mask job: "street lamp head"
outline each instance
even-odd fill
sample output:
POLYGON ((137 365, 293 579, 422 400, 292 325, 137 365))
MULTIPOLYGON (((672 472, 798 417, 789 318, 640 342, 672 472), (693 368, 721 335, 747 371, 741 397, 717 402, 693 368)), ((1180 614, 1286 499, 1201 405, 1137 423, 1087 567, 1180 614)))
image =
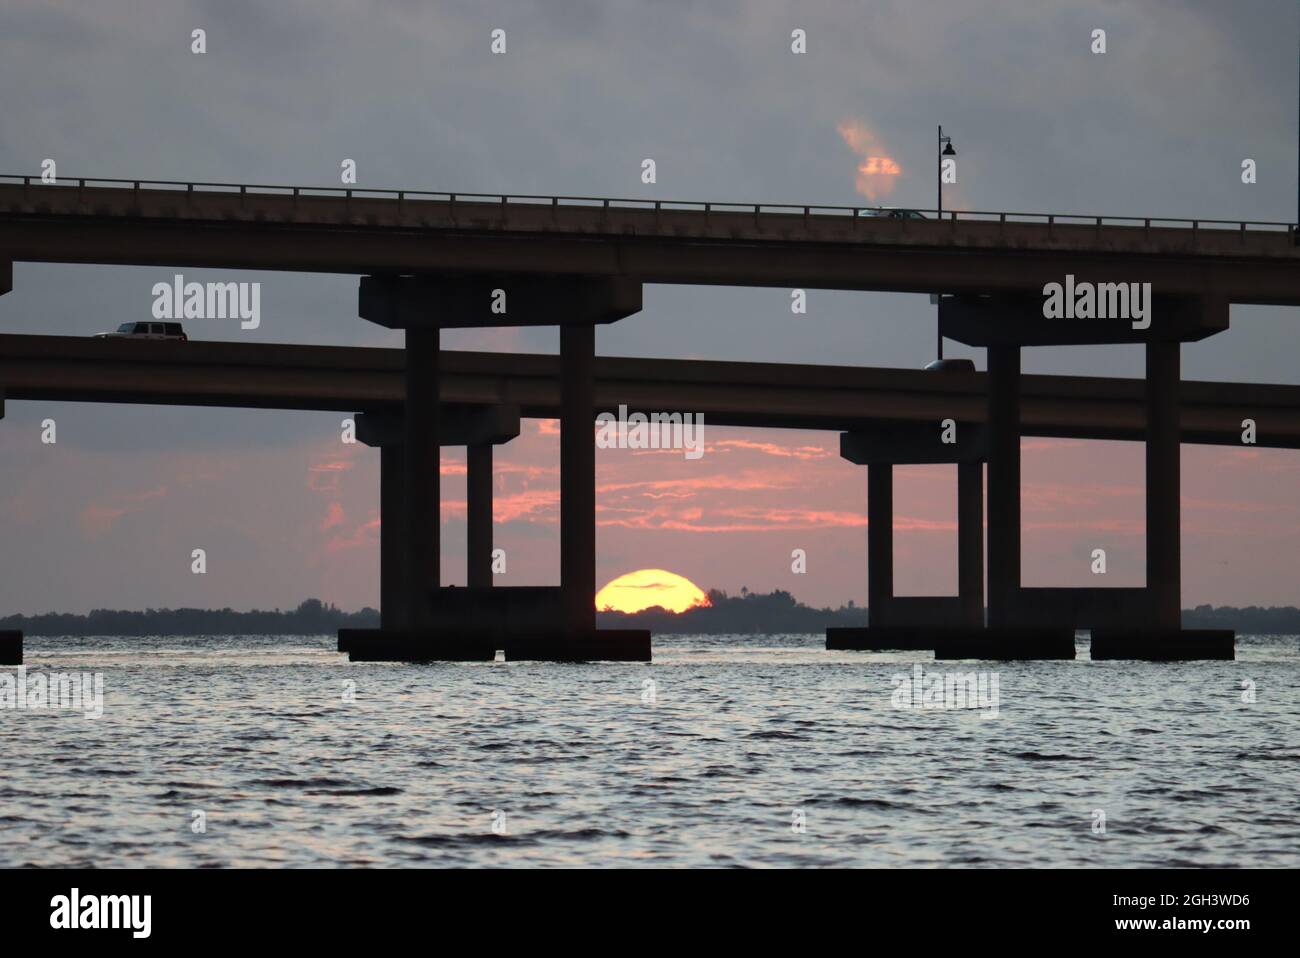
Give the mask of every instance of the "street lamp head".
POLYGON ((955 150, 952 145, 950 139, 942 152, 942 156, 955 156, 956 154, 955 150))

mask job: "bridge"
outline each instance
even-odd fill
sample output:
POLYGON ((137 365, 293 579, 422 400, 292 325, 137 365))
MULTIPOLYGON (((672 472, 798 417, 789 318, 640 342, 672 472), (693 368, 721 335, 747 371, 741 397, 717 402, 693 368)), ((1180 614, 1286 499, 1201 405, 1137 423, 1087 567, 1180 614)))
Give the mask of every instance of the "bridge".
POLYGON ((1300 305, 1300 254, 1295 223, 946 210, 941 219, 915 220, 872 216, 872 208, 469 193, 84 178, 64 178, 47 185, 37 176, 0 174, 0 260, 254 269, 346 273, 488 272, 632 277, 642 283, 763 286, 974 294, 1036 290, 1071 273, 1082 281, 1149 282, 1164 294, 1215 295, 1234 303, 1300 305))
MULTIPOLYGON (((208 406, 349 412, 399 410, 404 400, 405 353, 404 349, 199 341, 179 342, 0 334, 0 396, 21 400, 208 406)), ((709 425, 852 431, 889 423, 936 423, 945 418, 981 424, 987 421, 988 375, 981 372, 934 372, 907 369, 600 356, 595 359, 595 402, 599 410, 685 409, 702 414, 709 425)), ((1142 441, 1146 434, 1144 381, 1126 378, 1023 375, 1021 429, 1025 436, 1142 441)), ((1259 447, 1300 448, 1300 386, 1186 381, 1179 386, 1181 443, 1240 446, 1244 419, 1255 420, 1259 447)), ((438 354, 441 401, 462 406, 515 406, 526 419, 560 417, 560 356, 443 350, 438 354)))
POLYGON ((934 647, 939 657, 1072 658, 1075 626, 1093 627, 1093 658, 1230 658, 1232 632, 1185 632, 1179 625, 1179 445, 1185 441, 1237 443, 1246 419, 1256 421, 1260 445, 1292 446, 1298 433, 1293 387, 1180 382, 1180 345, 1226 330, 1231 303, 1300 305, 1300 232, 1296 224, 970 211, 923 219, 890 219, 865 208, 448 193, 77 178, 50 183, 22 175, 0 178, 0 293, 12 288, 14 262, 92 263, 349 273, 359 275, 358 316, 407 334, 403 355, 306 347, 185 344, 126 356, 116 344, 50 344, 47 337, 11 337, 0 360, 0 388, 17 397, 362 408, 365 439, 384 450, 384 513, 400 517, 399 601, 378 635, 339 637, 355 658, 478 658, 505 644, 508 656, 649 659, 649 634, 600 632, 594 628, 594 447, 590 431, 598 402, 703 413, 712 423, 843 429, 842 455, 868 467, 870 629, 827 637, 834 648, 934 647), (811 287, 938 294, 941 334, 988 350, 987 375, 596 358, 593 327, 639 313, 644 283, 811 287), (1147 586, 1137 590, 1028 590, 1020 585, 1020 435, 1025 433, 1143 440, 1147 449, 1147 586), (516 433, 519 414, 561 419, 561 582, 558 590, 438 589, 438 448, 447 442, 469 444, 471 468, 471 582, 483 583, 483 499, 490 496, 490 447, 516 433), (959 466, 959 597, 903 601, 892 596, 892 467, 906 462, 950 462, 959 466), (1025 346, 1136 342, 1146 349, 1146 378, 1139 381, 1021 376, 1021 351, 1025 346), (1046 320, 1040 293, 1069 277, 1077 284, 1151 284, 1153 322, 1046 320), (561 332, 559 358, 442 353, 440 328, 556 324, 561 332), (985 558, 979 532, 988 462, 988 622, 978 620, 985 558), (937 425, 960 422, 959 440, 940 442, 937 425), (509 295, 508 316, 489 305, 509 295))

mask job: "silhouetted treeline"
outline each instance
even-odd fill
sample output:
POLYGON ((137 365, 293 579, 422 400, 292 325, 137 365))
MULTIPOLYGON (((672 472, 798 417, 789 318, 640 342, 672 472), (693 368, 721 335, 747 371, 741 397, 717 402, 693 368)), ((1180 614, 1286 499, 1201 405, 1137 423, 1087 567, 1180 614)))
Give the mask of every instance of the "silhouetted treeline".
POLYGON ((101 635, 124 636, 181 635, 310 635, 331 633, 340 628, 371 628, 379 625, 379 611, 368 607, 353 613, 343 612, 334 606, 313 598, 305 601, 292 611, 285 610, 236 612, 228 608, 217 610, 189 609, 150 609, 142 611, 93 610, 87 615, 53 613, 31 616, 13 615, 0 619, 0 630, 19 629, 28 635, 101 635))
MULTIPOLYGON (((142 611, 95 610, 87 615, 52 613, 31 616, 13 615, 0 618, 0 630, 18 629, 29 635, 103 635, 126 636, 171 635, 305 635, 330 634, 341 628, 378 628, 380 613, 369 606, 351 614, 314 598, 306 600, 293 610, 249 611, 186 609, 150 609, 142 611)), ((868 610, 851 602, 837 609, 809 607, 782 589, 763 595, 742 588, 740 596, 730 596, 723 590, 709 590, 711 605, 676 613, 657 607, 632 614, 605 611, 596 614, 600 628, 643 628, 659 634, 784 634, 818 633, 830 626, 864 626, 868 620, 868 610)), ((1204 605, 1181 612, 1185 628, 1231 628, 1242 634, 1300 634, 1300 610, 1295 607, 1215 607, 1204 605)))
MULTIPOLYGON (((700 634, 816 633, 828 627, 863 626, 868 623, 868 610, 851 602, 837 609, 810 607, 796 601, 790 593, 782 590, 761 594, 742 589, 741 596, 733 597, 720 590, 709 590, 711 606, 694 608, 678 614, 657 607, 637 613, 598 612, 598 624, 605 628, 645 628, 657 633, 700 634)), ((1215 607, 1204 605, 1181 612, 1184 628, 1231 628, 1242 634, 1300 634, 1300 609, 1293 607, 1215 607)))
POLYGON ((1295 607, 1213 607, 1209 605, 1202 605, 1190 610, 1182 610, 1182 623, 1185 628, 1210 628, 1233 629, 1242 634, 1300 634, 1300 610, 1295 607))

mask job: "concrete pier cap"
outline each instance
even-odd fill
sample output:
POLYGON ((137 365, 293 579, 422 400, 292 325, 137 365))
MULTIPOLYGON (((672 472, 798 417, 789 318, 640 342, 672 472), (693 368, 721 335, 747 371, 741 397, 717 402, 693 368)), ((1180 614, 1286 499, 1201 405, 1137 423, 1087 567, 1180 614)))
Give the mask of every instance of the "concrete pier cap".
POLYGON ((393 329, 602 324, 612 323, 642 310, 642 283, 621 277, 518 274, 458 274, 378 275, 361 277, 359 291, 359 317, 393 329))
POLYGON ((1146 307, 1149 323, 1143 328, 1130 316, 1050 318, 1044 315, 1045 296, 1029 294, 985 296, 942 296, 938 304, 940 335, 966 345, 980 347, 1081 345, 1199 341, 1229 328, 1229 303, 1220 297, 1165 296, 1154 290, 1146 307))
POLYGON ((987 456, 987 429, 983 423, 955 421, 950 442, 945 442, 940 421, 930 422, 885 423, 840 434, 840 457, 857 465, 885 464, 894 465, 949 464, 967 462, 982 462, 987 456))
MULTIPOLYGON (((438 441, 443 446, 502 445, 518 437, 520 433, 520 407, 510 404, 490 405, 442 403, 439 409, 438 441)), ((405 443, 405 424, 400 410, 380 410, 355 413, 356 439, 371 448, 405 443)))

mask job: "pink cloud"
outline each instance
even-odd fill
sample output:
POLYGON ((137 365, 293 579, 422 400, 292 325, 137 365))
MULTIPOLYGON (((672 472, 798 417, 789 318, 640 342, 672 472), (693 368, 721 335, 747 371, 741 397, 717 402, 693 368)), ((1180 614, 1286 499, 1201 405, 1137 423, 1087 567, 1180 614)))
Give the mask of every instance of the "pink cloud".
POLYGON ((499 522, 510 522, 522 520, 550 524, 558 522, 559 500, 559 490, 527 490, 510 495, 494 497, 494 521, 499 522))
POLYGON ((710 490, 748 491, 772 490, 786 488, 801 481, 797 474, 749 470, 738 475, 719 474, 685 478, 651 479, 623 482, 608 482, 598 485, 597 492, 601 494, 642 490, 651 490, 661 493, 666 490, 689 493, 710 490))
POLYGON ((91 503, 82 510, 79 517, 79 522, 84 536, 89 540, 98 539, 110 532, 125 513, 126 509, 91 503))
POLYGON ((320 531, 325 531, 335 527, 341 525, 345 522, 345 514, 342 504, 336 501, 328 503, 326 515, 320 526, 320 531))
POLYGON ((124 494, 121 498, 133 502, 138 502, 152 499, 165 497, 168 493, 168 487, 164 484, 140 493, 132 494, 124 494))
POLYGON ((339 489, 340 476, 352 469, 353 463, 348 460, 335 459, 314 462, 308 466, 308 488, 315 492, 337 493, 339 489))
POLYGON ((337 535, 330 538, 325 544, 324 548, 328 554, 333 555, 370 546, 378 540, 380 532, 381 523, 378 517, 373 517, 367 521, 356 526, 349 535, 337 535))
POLYGON ((832 453, 823 447, 811 445, 792 447, 772 442, 759 442, 743 439, 731 439, 712 442, 705 451, 738 449, 759 452, 765 455, 803 460, 822 459, 831 457, 832 453))

